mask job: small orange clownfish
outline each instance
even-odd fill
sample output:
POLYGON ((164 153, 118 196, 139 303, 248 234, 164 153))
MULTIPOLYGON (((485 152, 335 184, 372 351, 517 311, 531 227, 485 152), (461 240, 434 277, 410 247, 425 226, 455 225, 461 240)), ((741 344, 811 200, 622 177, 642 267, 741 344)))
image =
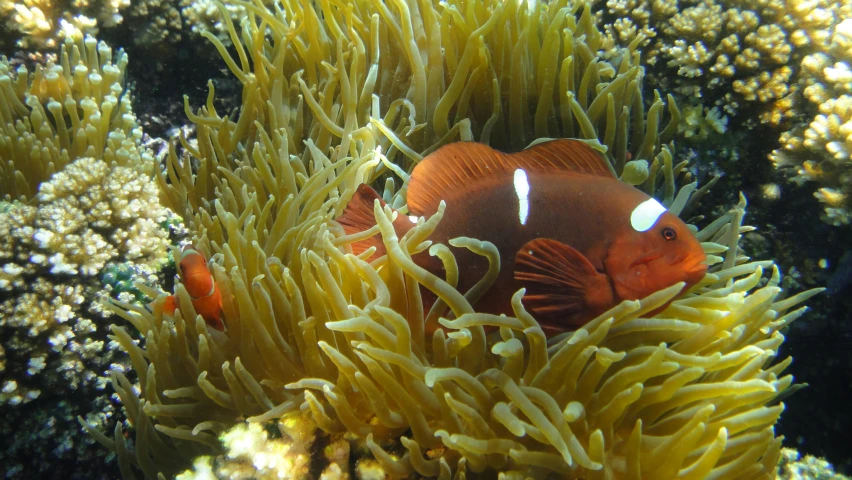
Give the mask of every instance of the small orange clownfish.
MULTIPOLYGON (((698 283, 707 272, 706 257, 698 240, 685 224, 655 199, 617 179, 599 153, 578 140, 563 139, 548 141, 510 155, 475 142, 457 142, 442 147, 423 159, 412 172, 406 196, 410 217, 399 215, 393 225, 400 238, 413 227, 415 217, 435 215, 442 200, 446 202, 446 213, 429 240, 447 245, 449 239, 464 236, 492 242, 500 251, 501 269, 496 281, 475 306, 478 312, 513 315, 510 299, 519 288, 526 288, 522 302, 549 333, 576 329, 622 301, 639 299, 683 281, 686 289, 698 283)), ((361 185, 338 220, 348 235, 375 226, 373 203, 380 196, 368 185, 361 185)), ((455 250, 459 271, 458 289, 463 292, 471 288, 487 271, 487 260, 464 249, 455 250)), ((438 276, 445 276, 442 261, 423 252, 412 257, 416 264, 438 276)), ((379 234, 351 246, 356 254, 376 246, 374 258, 387 253, 379 234)), ((424 304, 434 300, 434 295, 422 288, 424 304)))
MULTIPOLYGON (((193 307, 198 315, 200 314, 208 326, 220 331, 224 331, 224 324, 222 320, 222 304, 221 293, 207 265, 207 258, 191 244, 183 246, 181 258, 178 264, 179 277, 191 298, 193 307)), ((171 295, 166 298, 163 309, 165 313, 172 315, 179 307, 179 302, 175 295, 171 295)))

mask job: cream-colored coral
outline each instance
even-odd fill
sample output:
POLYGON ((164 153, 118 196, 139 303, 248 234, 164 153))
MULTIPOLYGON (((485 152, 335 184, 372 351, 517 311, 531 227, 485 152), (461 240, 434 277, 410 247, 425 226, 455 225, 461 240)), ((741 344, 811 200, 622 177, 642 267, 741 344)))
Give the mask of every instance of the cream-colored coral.
POLYGON ((119 8, 126 7, 130 0, 111 0, 94 2, 82 1, 71 2, 71 6, 56 0, 3 0, 0 3, 0 11, 3 15, 3 25, 15 38, 17 47, 26 49, 47 48, 56 47, 67 34, 87 34, 96 35, 98 31, 98 18, 104 18, 110 26, 110 20, 120 22, 121 17, 118 13, 119 8))
POLYGON ((169 212, 159 205, 157 188, 150 178, 127 166, 109 165, 102 160, 85 157, 75 161, 41 185, 39 192, 30 204, 16 204, 0 214, 0 287, 5 299, 0 302, 0 330, 9 341, 6 347, 15 353, 17 371, 7 377, 16 381, 6 400, 13 403, 31 400, 45 368, 51 376, 61 378, 65 390, 96 381, 91 365, 99 363, 105 340, 92 335, 98 328, 83 307, 94 300, 101 287, 97 275, 108 262, 133 262, 155 272, 165 254, 169 234, 158 224, 168 218, 169 212))
POLYGON ((797 126, 781 135, 781 147, 771 153, 770 158, 776 166, 786 170, 796 182, 816 181, 818 188, 814 195, 824 206, 823 220, 832 225, 845 225, 852 222, 852 132, 852 73, 852 10, 849 17, 839 22, 830 32, 829 41, 822 51, 806 56, 802 61, 802 79, 804 100, 814 115, 809 123, 797 126))
POLYGON ((24 49, 53 48, 61 44, 67 34, 88 35, 97 35, 101 29, 114 29, 129 20, 133 23, 146 22, 147 29, 134 32, 133 41, 138 44, 153 47, 163 43, 172 42, 180 38, 181 19, 174 0, 76 0, 72 1, 52 0, 0 0, 0 14, 3 14, 3 25, 16 42, 17 47, 24 49))
POLYGON ((824 459, 808 455, 802 456, 796 449, 784 448, 781 451, 778 470, 776 473, 776 480, 850 480, 850 477, 835 472, 833 466, 824 459))
POLYGON ((718 107, 708 108, 701 105, 691 106, 687 105, 682 108, 682 120, 678 127, 678 131, 686 138, 696 140, 702 140, 714 133, 719 134, 724 133, 727 129, 728 118, 722 113, 718 107))
POLYGON ((160 52, 181 40, 184 23, 192 25, 192 18, 182 19, 177 0, 0 0, 0 11, 5 38, 0 40, 13 40, 18 48, 30 50, 52 48, 61 45, 64 37, 70 34, 95 36, 106 30, 115 35, 122 35, 134 44, 154 52, 160 52))
POLYGON ((77 160, 40 187, 40 191, 32 205, 16 205, 1 214, 4 221, 0 223, 0 288, 7 291, 27 288, 27 278, 44 271, 54 275, 81 275, 87 277, 95 276, 107 262, 132 260, 140 264, 154 265, 159 262, 168 244, 168 234, 159 224, 169 218, 169 212, 158 204, 158 188, 148 177, 128 167, 107 165, 105 161, 86 157, 77 160))
MULTIPOLYGON (((613 22, 605 28, 614 44, 627 44, 644 31, 646 38, 653 38, 645 52, 647 64, 656 66, 665 65, 676 70, 677 76, 668 76, 668 70, 657 68, 650 75, 662 84, 671 85, 683 96, 700 97, 734 115, 751 102, 758 104, 761 121, 775 125, 795 117, 802 110, 791 97, 798 92, 797 59, 810 52, 823 50, 839 24, 852 13, 852 3, 848 0, 762 0, 755 2, 743 0, 686 0, 679 2, 654 2, 680 9, 667 15, 652 14, 651 5, 646 2, 628 2, 635 10, 624 9, 627 3, 608 3, 602 19, 613 22)), ((838 78, 845 78, 841 67, 836 70, 838 78)), ((750 118, 745 123, 754 122, 758 118, 750 118)))
MULTIPOLYGON (((677 0, 607 0, 606 4, 607 12, 612 18, 612 22, 606 22, 602 26, 610 45, 627 45, 640 36, 645 39, 641 42, 643 47, 647 46, 657 34, 650 22, 651 17, 669 17, 677 13, 677 0)), ((607 50, 614 52, 615 48, 611 47, 607 50)), ((650 58, 652 62, 655 55, 651 54, 650 58)))
POLYGON ((767 103, 785 96, 790 92, 789 83, 793 72, 791 68, 784 66, 770 72, 765 71, 753 76, 749 77, 745 80, 735 80, 733 83, 733 91, 737 93, 746 101, 758 101, 762 103, 767 103))
POLYGON ((673 58, 666 64, 671 67, 678 67, 677 74, 687 77, 700 77, 703 73, 703 68, 713 59, 713 55, 700 41, 688 46, 684 40, 676 40, 673 46, 662 47, 662 51, 673 58))
POLYGON ((790 40, 795 47, 811 47, 816 50, 821 50, 829 41, 837 24, 852 17, 852 3, 847 0, 788 0, 782 3, 780 9, 786 9, 780 23, 790 34, 790 40))
POLYGON ((839 97, 830 99, 820 105, 820 114, 816 116, 805 132, 803 146, 808 149, 817 151, 824 150, 838 163, 849 162, 852 149, 852 95, 843 95, 839 97))
POLYGON ((168 218, 169 212, 158 204, 159 191, 150 176, 156 165, 150 152, 141 143, 142 135, 123 85, 127 56, 90 37, 67 36, 58 58, 29 72, 24 66, 14 70, 6 58, 0 60, 0 194, 6 199, 0 212, 0 329, 15 360, 6 362, 4 402, 17 403, 32 400, 42 388, 74 389, 82 385, 102 384, 96 377, 110 356, 104 353, 104 331, 92 321, 103 316, 93 305, 103 289, 96 275, 110 262, 133 262, 150 273, 155 272, 168 244, 168 232, 158 224, 168 218))
MULTIPOLYGON (((653 30, 656 34, 648 47, 646 63, 655 66, 649 76, 664 85, 671 85, 681 96, 699 98, 708 107, 715 104, 736 122, 750 127, 759 122, 788 129, 780 137, 781 147, 769 156, 778 168, 785 168, 795 182, 818 181, 818 189, 815 195, 825 208, 824 220, 835 225, 852 222, 852 167, 848 158, 852 147, 852 116, 849 105, 852 88, 852 0, 687 0, 680 2, 680 10, 671 16, 650 15, 649 4, 635 1, 608 2, 609 11, 599 16, 605 21, 615 16, 618 23, 605 29, 613 45, 633 41, 644 31, 653 30), (676 71, 677 76, 670 75, 663 65, 676 71)), ((697 119, 694 113, 685 117, 694 124, 697 119)))
POLYGON ((58 269, 58 262, 62 263, 61 270, 71 274, 94 275, 108 262, 118 256, 128 260, 144 262, 165 252, 168 233, 157 224, 167 220, 168 212, 158 203, 158 189, 150 179, 127 167, 110 167, 104 161, 86 157, 77 160, 42 185, 36 198, 40 206, 36 221, 36 230, 33 236, 39 250, 54 252, 48 261, 52 269, 58 269))
MULTIPOLYGON (((223 433, 220 437, 225 453, 214 459, 208 456, 199 457, 194 462, 193 469, 186 471, 175 476, 176 480, 226 478, 234 480, 251 479, 266 480, 291 479, 298 480, 311 478, 311 448, 316 436, 316 426, 306 416, 294 415, 275 424, 282 437, 271 439, 263 425, 258 423, 242 423, 223 433)), ((326 447, 322 478, 342 478, 331 473, 342 469, 348 471, 349 447, 348 443, 340 439, 326 447), (345 455, 335 455, 335 444, 343 448, 345 455)))

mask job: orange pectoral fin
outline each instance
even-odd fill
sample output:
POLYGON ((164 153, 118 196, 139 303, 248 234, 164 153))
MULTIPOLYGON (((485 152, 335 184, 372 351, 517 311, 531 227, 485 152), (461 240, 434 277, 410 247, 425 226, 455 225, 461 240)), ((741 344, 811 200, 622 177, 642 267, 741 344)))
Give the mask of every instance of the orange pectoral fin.
POLYGON ((612 288, 606 275, 597 271, 588 259, 575 249, 553 239, 539 238, 526 243, 516 254, 514 277, 526 290, 523 300, 524 304, 543 325, 566 328, 578 327, 607 309, 612 307, 614 303, 612 288))
POLYGON ((208 326, 223 332, 224 328, 224 325, 222 321, 222 315, 221 298, 218 289, 212 295, 198 299, 193 299, 193 306, 198 314, 202 316, 208 326))
POLYGON ((170 295, 166 297, 166 298, 163 304, 163 313, 173 316, 178 307, 178 301, 174 295, 170 295))

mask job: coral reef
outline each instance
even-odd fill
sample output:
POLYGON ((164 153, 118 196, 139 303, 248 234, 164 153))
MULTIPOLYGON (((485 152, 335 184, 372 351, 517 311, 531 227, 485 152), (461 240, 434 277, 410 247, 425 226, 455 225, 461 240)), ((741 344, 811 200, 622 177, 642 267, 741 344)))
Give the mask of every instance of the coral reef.
MULTIPOLYGON (((158 177, 167 204, 188 219, 197 247, 211 255, 210 267, 222 293, 226 332, 212 331, 195 313, 185 287, 175 286, 180 308, 173 317, 162 313, 163 292, 150 310, 119 300, 109 307, 147 339, 138 345, 124 327, 114 326, 112 339, 129 353, 138 387, 119 370, 111 376, 136 440, 131 453, 124 440, 124 426, 116 424, 112 439, 81 419, 92 435, 115 451, 124 477, 174 475, 188 468, 188 459, 220 451, 219 435, 247 417, 251 421, 308 421, 332 441, 330 465, 354 451, 337 442, 339 435, 376 458, 371 467, 392 475, 448 476, 489 470, 538 477, 553 472, 598 479, 613 475, 706 478, 747 471, 758 477, 772 474, 781 449, 772 427, 783 409, 780 397, 793 392, 792 377, 781 375, 790 360, 772 362, 784 338, 780 331, 806 310, 795 307, 817 290, 783 298, 773 262, 750 261, 738 247, 745 201, 697 233, 714 266, 704 281, 654 318, 641 318, 678 293, 680 284, 637 302, 625 302, 571 335, 548 340, 515 295, 513 317, 475 314, 476 291, 489 285, 497 271, 493 245, 464 237, 450 243, 491 259, 492 268, 471 292, 456 291, 452 249, 426 241, 442 215, 423 220, 402 239, 390 227, 393 211, 375 210, 388 254, 370 264, 347 249, 358 235, 346 237, 334 221, 359 183, 381 183, 387 203, 405 212, 405 180, 411 165, 437 146, 458 139, 478 139, 507 150, 522 148, 535 138, 569 136, 584 138, 604 152, 621 178, 660 196, 677 215, 700 197, 683 164, 673 165, 668 141, 676 132, 680 112, 669 102, 672 121, 662 127, 663 100, 658 95, 644 108, 636 48, 608 51, 587 5, 562 2, 432 2, 387 4, 364 1, 348 6, 287 2, 274 11, 239 2, 248 11, 239 31, 225 18, 236 56, 213 34, 207 34, 244 88, 242 109, 235 120, 216 112, 213 88, 203 108, 186 112, 197 128, 196 139, 180 138, 186 155, 170 150, 165 174, 158 177), (447 265, 448 278, 436 278, 413 265, 410 256, 429 247, 447 265), (442 299, 427 314, 420 298, 420 284, 442 299), (439 319, 444 328, 427 335, 423 324, 439 319)), ((265 453, 258 427, 245 426, 233 435, 249 438, 265 453)), ((235 456, 244 465, 253 460, 242 445, 235 456)), ((202 458, 196 468, 211 471, 218 466, 202 458)), ((269 449, 298 448, 283 440, 269 449)))
MULTIPOLYGON (((84 384, 94 384, 111 360, 107 354, 103 335, 98 335, 96 319, 84 313, 84 308, 99 296, 106 296, 96 275, 109 263, 131 261, 146 274, 149 283, 154 276, 168 244, 168 233, 159 226, 169 213, 159 205, 157 186, 145 176, 127 167, 115 166, 111 168, 103 161, 85 157, 75 161, 41 185, 32 205, 17 205, 0 214, 0 290, 0 325, 8 355, 13 352, 17 368, 7 361, 0 401, 11 404, 25 403, 36 398, 44 387, 58 385, 73 390, 84 384)), ((90 306, 98 311, 100 306, 96 303, 90 306)))
MULTIPOLYGON (((0 454, 2 463, 23 476, 44 472, 44 461, 24 461, 30 451, 39 459, 39 448, 53 452, 55 461, 72 461, 93 456, 90 442, 73 442, 76 425, 68 420, 95 407, 102 413, 91 418, 111 417, 104 373, 109 368, 121 368, 124 361, 106 337, 105 312, 99 302, 114 293, 110 285, 106 289, 98 275, 118 263, 132 271, 131 278, 154 283, 169 242, 168 230, 160 224, 175 217, 158 202, 160 193, 151 175, 155 165, 152 154, 141 144, 142 136, 123 86, 126 58, 94 38, 67 37, 58 57, 30 72, 22 66, 14 70, 7 59, 0 59, 0 108, 3 131, 0 137, 0 195, 5 199, 0 214, 0 335, 3 339, 3 361, 0 367, 0 407, 4 420, 0 426, 8 441, 0 454)), ((139 299, 128 291, 119 296, 128 301, 139 299)))
POLYGON ((781 480, 848 480, 849 477, 834 472, 833 467, 823 459, 807 455, 802 458, 800 454, 796 450, 785 448, 781 450, 781 457, 778 468, 776 479, 781 480))
MULTIPOLYGON (((684 98, 699 97, 714 100, 713 89, 734 89, 754 100, 759 86, 766 83, 769 77, 789 77, 789 73, 784 67, 789 59, 791 48, 783 31, 771 21, 773 17, 769 15, 765 19, 736 0, 726 1, 698 0, 681 3, 670 1, 655 2, 609 0, 603 13, 605 19, 612 17, 619 19, 604 26, 612 43, 625 44, 640 38, 647 44, 645 62, 649 65, 658 65, 667 72, 673 70, 677 72, 670 88, 684 98), (760 74, 768 77, 761 81, 760 74)), ((726 112, 734 113, 739 106, 729 103, 720 104, 726 112)), ((760 95, 768 100, 771 92, 762 90, 760 95)), ((669 79, 661 74, 657 81, 664 82, 669 79)), ((786 82, 780 81, 781 86, 786 88, 786 82)))
MULTIPOLYGON (((193 462, 193 469, 178 474, 175 478, 181 480, 212 478, 243 478, 272 479, 291 478, 295 479, 311 478, 311 450, 317 438, 316 426, 310 420, 294 414, 291 418, 275 423, 278 430, 276 438, 272 438, 261 423, 242 423, 223 433, 221 439, 226 454, 217 458, 206 456, 200 457, 193 462)), ((322 453, 333 453, 326 456, 323 462, 326 466, 321 475, 325 478, 334 478, 349 470, 349 443, 341 438, 324 449, 322 453)))
POLYGON ((52 48, 60 45, 66 35, 77 33, 98 34, 98 20, 107 25, 121 22, 120 10, 130 4, 129 0, 91 1, 86 0, 75 2, 73 12, 65 2, 54 0, 0 0, 0 13, 3 19, 4 34, 11 38, 0 38, 0 42, 13 40, 18 48, 52 48))
POLYGON ((11 408, 3 406, 0 418, 0 433, 4 439, 0 448, 0 472, 6 478, 55 478, 60 471, 63 478, 78 480, 106 480, 118 478, 118 472, 114 465, 114 454, 97 445, 93 439, 81 434, 76 418, 81 412, 91 410, 98 413, 85 415, 92 421, 110 418, 117 413, 115 406, 107 396, 88 397, 77 391, 77 395, 60 397, 44 394, 35 402, 11 408))
POLYGON ((852 127, 852 39, 852 5, 845 18, 831 30, 824 50, 807 56, 802 62, 804 87, 803 93, 812 110, 818 111, 809 124, 800 126, 782 134, 781 139, 782 146, 769 155, 774 164, 792 174, 792 180, 800 184, 809 181, 816 181, 820 186, 815 195, 824 205, 824 221, 834 225, 848 225, 852 219, 852 127))
MULTIPOLYGON (((199 34, 204 31, 212 32, 225 42, 230 42, 229 34, 216 3, 206 0, 0 0, 0 47, 13 44, 16 49, 27 51, 49 50, 59 47, 67 35, 88 35, 112 39, 124 36, 128 41, 124 46, 128 48, 135 47, 167 56, 165 63, 170 63, 179 54, 172 48, 188 37, 201 39, 199 34)), ((231 19, 236 20, 245 15, 245 9, 241 6, 229 4, 226 8, 231 19)))
POLYGON ((763 110, 761 121, 775 126, 797 114, 792 108, 795 100, 792 94, 798 90, 796 75, 806 67, 797 65, 807 53, 822 50, 838 24, 852 13, 852 4, 845 0, 837 1, 768 0, 752 3, 735 0, 689 0, 685 2, 634 0, 609 0, 600 15, 605 23, 611 18, 616 20, 605 24, 608 42, 615 44, 627 44, 641 37, 646 46, 646 63, 653 66, 653 79, 683 96, 701 98, 707 107, 712 102, 729 114, 735 115, 752 102, 769 105, 763 110), (666 75, 674 69, 677 75, 666 75))
POLYGON ((105 339, 94 334, 98 325, 80 311, 83 305, 93 301, 102 287, 96 276, 109 262, 134 262, 152 276, 168 244, 168 232, 158 225, 171 215, 159 204, 157 187, 148 175, 153 168, 153 156, 140 145, 141 135, 122 85, 126 57, 120 51, 113 64, 111 48, 91 37, 84 39, 68 37, 61 51, 58 63, 50 62, 30 73, 23 67, 12 73, 6 59, 0 61, 4 135, 0 138, 0 194, 13 201, 0 214, 0 290, 3 294, 0 308, 6 351, 15 351, 16 370, 9 361, 4 372, 3 403, 21 404, 37 397, 43 385, 54 384, 57 376, 71 390, 83 383, 94 383, 106 360, 101 358, 105 339))
POLYGON ((852 1, 769 0, 753 3, 736 0, 690 0, 686 2, 631 0, 609 0, 599 16, 606 23, 607 43, 623 45, 640 39, 646 46, 645 64, 651 66, 649 77, 658 85, 676 93, 681 104, 692 102, 694 108, 719 108, 738 123, 753 128, 758 122, 787 129, 780 137, 781 146, 769 158, 798 184, 813 179, 818 185, 816 196, 826 209, 822 220, 834 225, 850 224, 852 181, 849 165, 852 129, 852 75, 850 71, 852 36, 852 1))
POLYGON ((104 30, 115 30, 119 27, 133 29, 140 33, 132 37, 133 43, 150 48, 162 48, 180 40, 182 21, 176 0, 77 0, 70 2, 63 0, 0 0, 0 13, 3 17, 4 27, 14 40, 17 48, 30 50, 52 48, 60 45, 68 34, 82 34, 96 36, 104 30))

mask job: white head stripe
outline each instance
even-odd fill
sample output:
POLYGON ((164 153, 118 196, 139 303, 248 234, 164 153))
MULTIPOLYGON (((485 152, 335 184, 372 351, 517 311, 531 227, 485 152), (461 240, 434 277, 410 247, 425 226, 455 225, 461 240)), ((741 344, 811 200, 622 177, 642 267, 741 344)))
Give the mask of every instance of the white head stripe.
POLYGON ((513 181, 515 190, 519 203, 519 209, 518 214, 520 223, 525 226, 529 213, 529 200, 528 196, 530 189, 526 172, 523 169, 519 168, 514 171, 514 177, 513 181))
POLYGON ((665 207, 656 200, 651 198, 639 204, 632 212, 630 220, 632 228, 639 232, 647 231, 653 227, 663 213, 667 211, 665 207))

